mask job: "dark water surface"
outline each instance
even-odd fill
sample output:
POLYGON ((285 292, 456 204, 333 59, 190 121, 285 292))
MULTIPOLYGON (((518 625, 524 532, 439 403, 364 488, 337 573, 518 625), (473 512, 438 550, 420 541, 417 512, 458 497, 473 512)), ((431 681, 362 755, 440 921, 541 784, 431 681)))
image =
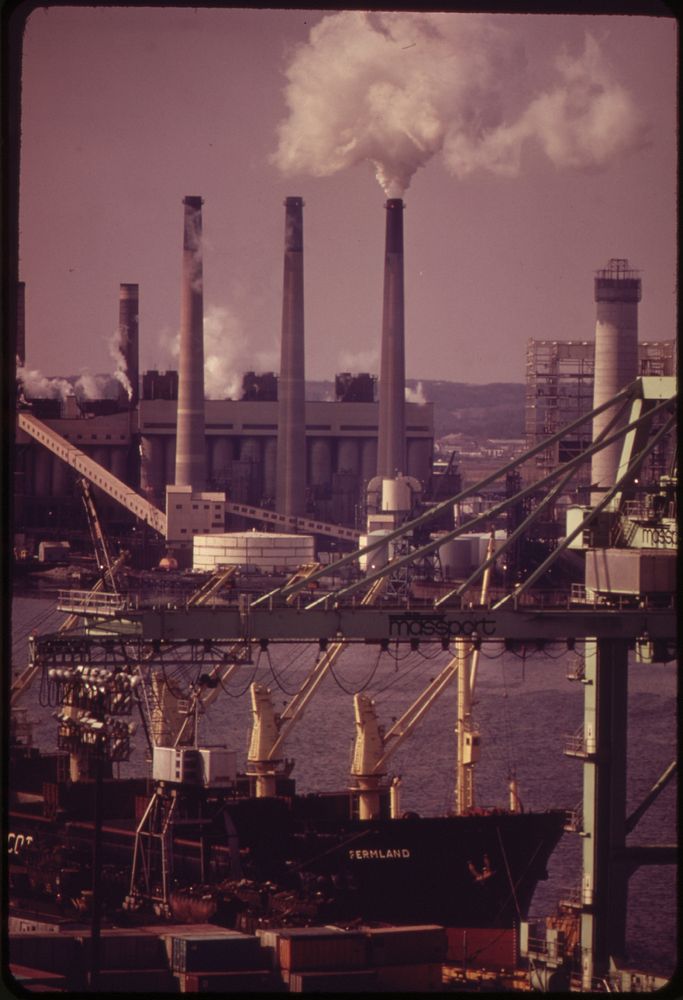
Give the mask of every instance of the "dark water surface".
MULTIPOLYGON (((482 758, 476 770, 476 798, 478 806, 506 806, 508 773, 515 768, 524 809, 573 808, 582 798, 582 769, 579 761, 564 756, 565 737, 580 728, 583 710, 583 685, 567 679, 577 657, 562 645, 524 657, 507 652, 497 643, 483 645, 478 670, 474 711, 481 733, 482 758)), ((283 754, 297 762, 293 772, 299 792, 347 787, 354 733, 352 693, 362 688, 375 698, 380 721, 388 728, 449 659, 446 653, 409 652, 378 654, 375 647, 351 646, 336 662, 288 739, 283 754)), ((634 809, 676 754, 676 664, 639 665, 632 659, 629 668, 628 814, 634 809)), ((251 713, 247 687, 255 678, 272 689, 276 710, 285 705, 314 663, 317 647, 283 643, 263 652, 254 651, 254 663, 241 667, 201 720, 200 741, 236 749, 240 771, 246 766, 251 713)), ((445 691, 410 738, 403 743, 389 763, 390 773, 402 775, 402 807, 425 814, 446 813, 453 805, 455 683, 445 691)), ((630 880, 627 933, 629 964, 667 977, 673 972, 678 957, 676 872, 672 866, 640 868, 630 880)), ((566 833, 551 859, 548 880, 537 887, 531 915, 550 914, 565 889, 579 885, 581 841, 577 834, 566 833)), ((17 669, 25 664, 28 631, 55 632, 64 616, 55 611, 52 599, 17 597, 13 603, 13 663, 17 669)), ((676 842, 676 783, 674 779, 628 837, 631 844, 676 842)), ((56 724, 37 679, 23 701, 34 724, 34 744, 49 751, 55 747, 56 724)), ((142 732, 130 761, 120 766, 120 775, 145 775, 149 769, 142 732)), ((181 670, 177 681, 195 675, 181 670)))

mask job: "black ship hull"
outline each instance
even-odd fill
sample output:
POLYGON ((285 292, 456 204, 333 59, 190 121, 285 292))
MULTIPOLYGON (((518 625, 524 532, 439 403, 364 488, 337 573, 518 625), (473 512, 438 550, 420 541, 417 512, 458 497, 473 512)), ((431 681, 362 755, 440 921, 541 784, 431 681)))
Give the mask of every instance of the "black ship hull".
MULTIPOLYGON (((526 917, 537 882, 546 877, 546 865, 563 832, 565 814, 559 810, 539 813, 484 812, 465 816, 383 818, 371 821, 353 818, 353 795, 346 792, 322 795, 287 794, 257 799, 243 793, 214 798, 190 799, 169 840, 171 887, 177 891, 198 884, 258 902, 263 911, 279 893, 293 903, 314 900, 325 919, 358 919, 399 924, 438 923, 451 927, 505 928, 526 917)), ((10 810, 10 870, 12 895, 17 898, 33 895, 51 896, 67 911, 81 890, 89 887, 94 831, 94 783, 43 782, 42 793, 13 801, 10 810)), ((129 891, 137 827, 152 794, 144 779, 106 782, 102 828, 103 877, 108 905, 116 909, 129 891)), ((161 872, 161 839, 143 838, 150 887, 160 891, 155 873, 161 872)))

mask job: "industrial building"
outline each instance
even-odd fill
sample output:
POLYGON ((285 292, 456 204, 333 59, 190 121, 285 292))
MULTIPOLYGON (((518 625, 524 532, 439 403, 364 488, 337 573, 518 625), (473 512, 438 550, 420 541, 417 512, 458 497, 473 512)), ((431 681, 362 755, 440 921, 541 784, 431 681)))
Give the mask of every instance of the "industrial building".
MULTIPOLYGON (((309 517, 332 524, 364 529, 368 495, 382 494, 376 478, 406 476, 422 485, 430 481, 434 440, 432 403, 405 403, 402 200, 388 200, 380 383, 367 373, 338 373, 335 401, 309 401, 305 399, 303 245, 303 198, 286 198, 280 374, 245 372, 241 399, 205 399, 203 365, 202 198, 190 195, 183 200, 183 225, 179 371, 139 371, 139 287, 135 284, 119 285, 119 347, 125 364, 117 374, 116 398, 84 400, 71 395, 58 399, 27 399, 20 388, 19 402, 70 444, 163 510, 168 487, 225 493, 229 502, 274 511, 286 517, 309 517)), ((56 454, 19 428, 15 453, 15 530, 18 534, 67 537, 77 521, 80 501, 72 468, 56 454)), ((106 524, 120 532, 132 527, 130 516, 106 496, 97 494, 106 524)), ((21 283, 18 344, 25 355, 24 304, 25 286, 21 283)), ((234 514, 225 526, 231 530, 254 526, 234 514)))

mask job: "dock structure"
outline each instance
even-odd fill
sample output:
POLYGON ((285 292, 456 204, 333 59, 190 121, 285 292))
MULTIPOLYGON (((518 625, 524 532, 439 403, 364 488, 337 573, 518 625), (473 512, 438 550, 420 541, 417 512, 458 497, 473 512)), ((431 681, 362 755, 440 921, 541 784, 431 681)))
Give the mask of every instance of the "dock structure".
MULTIPOLYGON (((42 636, 32 642, 33 660, 45 664, 68 653, 95 660, 102 654, 128 662, 140 661, 142 648, 151 644, 163 652, 166 665, 188 648, 203 648, 206 667, 223 656, 226 644, 267 648, 270 643, 308 640, 324 647, 330 641, 417 645, 440 643, 444 649, 459 638, 479 645, 490 641, 552 643, 584 643, 584 721, 567 751, 583 762, 583 797, 577 827, 583 838, 581 884, 574 902, 580 925, 579 941, 570 955, 560 955, 550 937, 533 943, 527 930, 523 953, 546 967, 538 982, 547 989, 551 971, 564 967, 568 987, 588 993, 607 980, 622 963, 625 950, 628 877, 640 864, 673 864, 677 852, 672 845, 627 847, 626 837, 656 792, 629 817, 626 812, 627 674, 629 647, 651 662, 670 662, 676 658, 677 618, 671 581, 671 546, 663 543, 646 549, 628 546, 639 521, 628 506, 641 462, 674 423, 676 399, 674 379, 641 378, 609 402, 620 406, 630 400, 632 414, 616 434, 624 441, 614 483, 593 507, 587 507, 556 551, 505 598, 477 606, 463 606, 462 595, 454 592, 432 608, 359 605, 352 594, 395 571, 397 563, 422 558, 434 543, 416 549, 353 584, 298 605, 288 601, 325 573, 324 568, 251 601, 243 594, 236 604, 180 608, 125 608, 111 618, 84 613, 84 627, 78 634, 42 636), (628 587, 595 569, 579 596, 549 607, 536 604, 531 587, 574 540, 589 553, 599 551, 606 566, 615 552, 625 552, 639 572, 648 560, 657 563, 653 582, 643 590, 640 571, 628 587)), ((614 440, 607 430, 583 454, 584 461, 614 440)), ((395 530, 395 537, 411 532, 428 517, 423 515, 395 530)), ((372 549, 371 544, 339 562, 349 561, 372 549)), ((517 494, 498 505, 502 509, 520 500, 517 494)), ((577 458, 554 473, 560 478, 577 458)), ((446 536, 453 537, 470 526, 471 522, 446 536)), ((473 576, 486 572, 486 560, 473 576)))

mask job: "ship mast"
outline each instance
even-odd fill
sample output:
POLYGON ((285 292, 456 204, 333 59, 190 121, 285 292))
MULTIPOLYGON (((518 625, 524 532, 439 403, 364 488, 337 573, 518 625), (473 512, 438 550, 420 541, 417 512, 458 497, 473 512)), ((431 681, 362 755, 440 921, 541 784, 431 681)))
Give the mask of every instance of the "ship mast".
MULTIPOLYGON (((457 672, 456 773, 455 798, 455 812, 459 815, 467 814, 474 809, 475 797, 474 767, 480 756, 480 734, 472 716, 473 698, 479 654, 478 646, 472 639, 455 639, 456 657, 459 664, 457 672)), ((481 606, 486 604, 488 597, 492 564, 488 563, 483 574, 480 601, 481 606)), ((495 533, 492 528, 487 548, 486 561, 492 558, 495 550, 495 533)), ((511 790, 511 803, 514 796, 511 790)), ((516 802, 516 790, 514 797, 516 802)))

